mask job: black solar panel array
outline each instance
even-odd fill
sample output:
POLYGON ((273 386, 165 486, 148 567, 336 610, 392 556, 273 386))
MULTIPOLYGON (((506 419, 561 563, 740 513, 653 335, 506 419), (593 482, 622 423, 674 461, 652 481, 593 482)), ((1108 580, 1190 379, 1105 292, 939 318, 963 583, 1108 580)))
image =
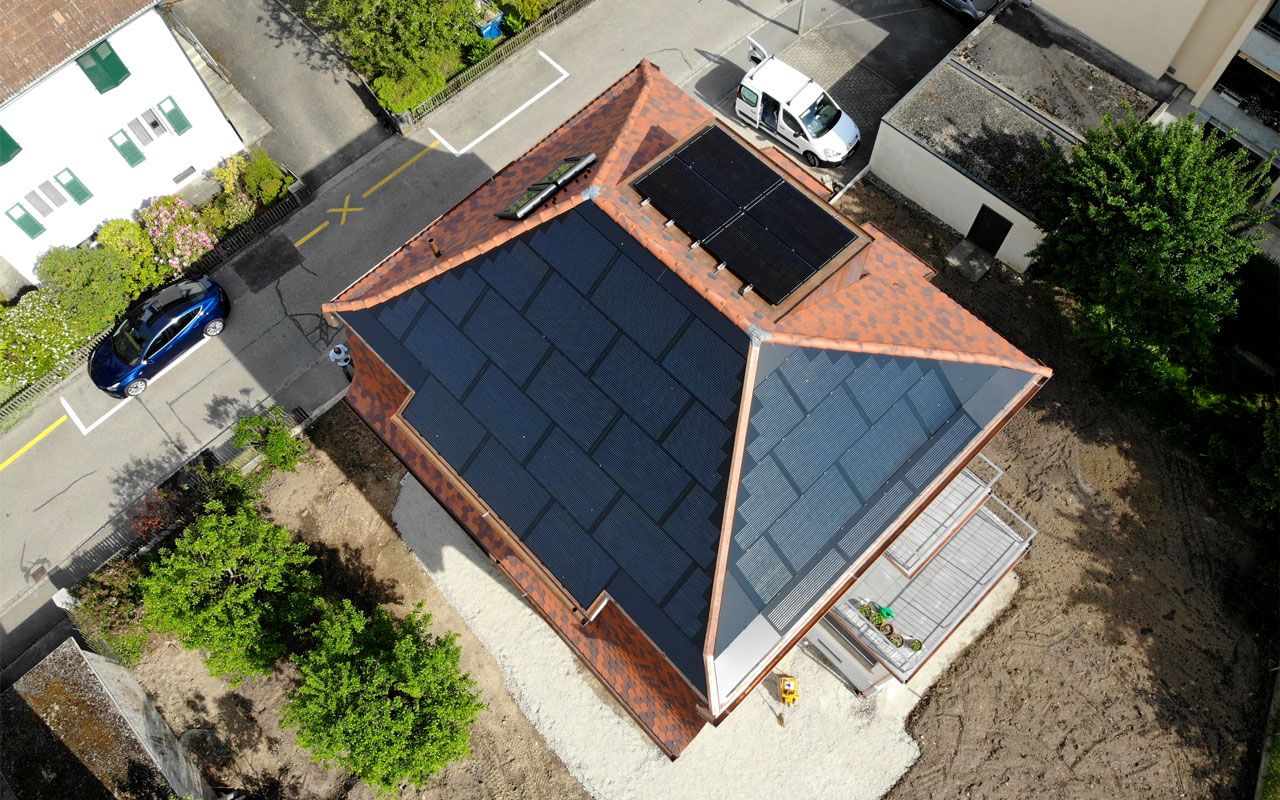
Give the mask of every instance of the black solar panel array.
POLYGON ((779 303, 856 239, 852 231, 786 181, 719 127, 709 127, 635 182, 636 190, 770 303, 779 303))

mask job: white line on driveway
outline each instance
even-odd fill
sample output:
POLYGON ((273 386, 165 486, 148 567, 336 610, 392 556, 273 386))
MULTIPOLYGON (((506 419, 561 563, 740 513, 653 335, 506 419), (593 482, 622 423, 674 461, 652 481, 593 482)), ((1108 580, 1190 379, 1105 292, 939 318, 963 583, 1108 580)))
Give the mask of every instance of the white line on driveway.
MULTIPOLYGON (((67 414, 83 435, 87 435, 126 405, 134 397, 128 397, 121 400, 101 417, 86 427, 64 397, 60 397, 60 401, 67 414)), ((211 337, 206 336, 178 357, 148 381, 149 386, 157 381, 209 341, 211 337)))
POLYGON ((559 77, 470 143, 458 151, 453 147, 437 132, 429 126, 428 131, 448 150, 456 156, 464 154, 469 151, 520 113, 542 97, 571 75, 540 49, 538 53, 560 73, 559 77))

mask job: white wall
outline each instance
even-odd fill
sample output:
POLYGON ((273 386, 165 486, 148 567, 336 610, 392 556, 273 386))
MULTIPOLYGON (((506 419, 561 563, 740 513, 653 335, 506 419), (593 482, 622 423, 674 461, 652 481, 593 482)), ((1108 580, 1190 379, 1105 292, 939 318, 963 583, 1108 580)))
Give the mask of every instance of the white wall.
POLYGON ((190 166, 197 171, 188 181, 242 147, 239 140, 157 11, 148 11, 106 39, 131 74, 121 84, 101 95, 74 60, 0 107, 0 124, 23 149, 15 158, 0 167, 0 255, 33 283, 35 258, 52 246, 79 244, 107 219, 128 217, 151 197, 173 193, 181 187, 173 179, 190 166), (139 145, 126 123, 171 95, 192 125, 181 137, 170 132, 141 147, 145 160, 131 168, 108 139, 123 127, 139 145), (23 197, 45 181, 51 181, 68 201, 44 217, 23 197), (68 167, 93 195, 83 206, 77 205, 52 178, 68 167), (4 214, 19 202, 47 229, 33 240, 4 214))
POLYGON ((1024 255, 1041 241, 1042 235, 1030 219, 885 121, 881 121, 872 153, 870 168, 879 178, 963 234, 969 231, 982 205, 986 205, 1014 224, 995 257, 1020 272, 1025 271, 1032 261, 1024 255))
POLYGON ((1153 77, 1161 76, 1183 46, 1203 10, 1208 7, 1235 6, 1252 0, 1166 0, 1036 0, 1036 5, 1099 43, 1153 77))

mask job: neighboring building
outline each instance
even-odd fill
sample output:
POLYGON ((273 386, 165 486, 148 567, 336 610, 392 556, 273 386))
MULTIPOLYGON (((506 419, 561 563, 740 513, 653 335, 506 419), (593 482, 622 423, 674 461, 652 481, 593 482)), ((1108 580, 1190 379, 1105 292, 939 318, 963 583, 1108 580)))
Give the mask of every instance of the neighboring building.
POLYGON ((18 800, 112 800, 116 798, 145 799, 174 796, 211 799, 215 796, 139 684, 126 669, 95 654, 81 650, 70 637, 0 696, 0 712, 4 733, 0 740, 0 774, 18 800))
POLYGON ((153 196, 170 194, 241 147, 240 141, 160 15, 155 0, 91 0, 79 3, 13 0, 0 9, 0 211, 0 285, 7 290, 36 280, 34 266, 39 255, 53 246, 80 244, 108 219, 129 216, 153 196))
POLYGON ((929 284, 932 270, 876 228, 855 226, 822 201, 823 188, 776 150, 764 157, 646 61, 324 307, 347 324, 356 373, 347 402, 455 517, 645 731, 674 759, 708 721, 720 722, 831 609, 820 644, 856 684, 867 689, 890 676, 906 681, 1024 552, 1031 532, 1002 510, 985 506, 991 486, 964 468, 1052 374, 929 284), (894 607, 901 632, 923 641, 920 651, 894 647, 857 620, 861 598, 894 607))
POLYGON ((881 119, 869 169, 878 177, 958 231, 976 245, 1021 273, 1031 264, 1027 254, 1042 238, 1034 216, 1044 190, 1042 165, 1047 144, 1065 154, 1108 113, 1121 114, 1127 104, 1140 119, 1158 112, 1156 98, 1172 95, 1175 86, 1168 78, 1161 84, 1040 11, 1013 5, 982 23, 881 119))

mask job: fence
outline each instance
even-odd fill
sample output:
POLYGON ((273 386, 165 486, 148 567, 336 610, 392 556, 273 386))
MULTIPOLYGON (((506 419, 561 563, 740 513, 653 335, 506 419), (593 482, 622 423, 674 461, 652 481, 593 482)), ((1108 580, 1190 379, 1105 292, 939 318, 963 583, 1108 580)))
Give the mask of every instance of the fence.
POLYGON ((441 91, 409 111, 392 115, 401 133, 408 131, 422 121, 428 114, 437 109, 472 83, 513 55, 531 40, 547 30, 557 25, 590 4, 593 0, 564 0, 547 11, 535 21, 528 24, 521 32, 510 37, 484 58, 449 80, 441 91))

